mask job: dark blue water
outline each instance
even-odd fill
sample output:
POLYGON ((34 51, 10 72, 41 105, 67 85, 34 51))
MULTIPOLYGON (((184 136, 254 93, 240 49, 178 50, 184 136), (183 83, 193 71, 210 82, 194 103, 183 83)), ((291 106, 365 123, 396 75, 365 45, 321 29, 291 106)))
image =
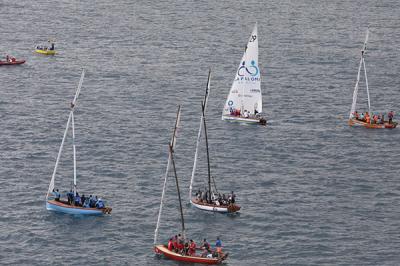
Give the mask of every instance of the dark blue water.
MULTIPOLYGON (((399 130, 368 130, 348 127, 346 121, 350 108, 361 48, 368 24, 371 32, 366 60, 373 111, 399 111, 399 6, 397 1, 208 1, 159 1, 152 3, 141 1, 21 1, 0 2, 0 52, 28 60, 22 67, 0 67, 0 173, 2 213, 0 219, 0 264, 9 265, 177 265, 170 261, 156 258, 151 251, 171 133, 178 103, 183 110, 176 151, 176 161, 183 199, 188 200, 188 190, 203 95, 209 66, 212 70, 211 92, 207 117, 212 170, 221 191, 234 190, 242 207, 242 213, 234 217, 201 212, 184 205, 188 235, 198 242, 203 236, 213 242, 219 235, 230 254, 229 265, 398 265, 400 246, 399 130), (78 188, 81 193, 94 193, 105 198, 113 207, 113 215, 104 217, 75 217, 51 213, 45 210, 45 197, 72 100, 83 66, 87 71, 76 113, 78 188), (221 111, 247 40, 256 20, 258 24, 264 108, 271 123, 266 127, 235 124, 220 120, 221 111), (56 39, 57 56, 49 57, 33 54, 34 47, 50 38, 56 39)), ((163 241, 179 230, 178 204, 172 178, 169 183, 160 236, 163 241)), ((56 180, 56 187, 68 190, 72 177, 72 150, 69 138, 56 180)), ((205 152, 201 149, 195 189, 205 186, 205 152)), ((366 106, 365 87, 361 87, 358 111, 366 106)))

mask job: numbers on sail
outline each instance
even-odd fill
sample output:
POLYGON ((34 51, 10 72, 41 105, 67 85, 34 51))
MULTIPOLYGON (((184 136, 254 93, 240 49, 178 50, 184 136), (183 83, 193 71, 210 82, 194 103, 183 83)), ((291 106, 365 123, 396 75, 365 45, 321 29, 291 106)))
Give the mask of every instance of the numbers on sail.
POLYGON ((257 39, 257 35, 252 35, 249 42, 253 42, 257 39))

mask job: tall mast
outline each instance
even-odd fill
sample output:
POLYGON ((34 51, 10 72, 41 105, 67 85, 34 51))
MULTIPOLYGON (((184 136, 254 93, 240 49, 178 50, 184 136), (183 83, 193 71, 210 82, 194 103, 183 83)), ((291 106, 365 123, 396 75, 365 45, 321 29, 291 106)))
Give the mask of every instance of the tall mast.
MULTIPOLYGON (((190 185, 189 190, 189 200, 191 199, 194 177, 197 165, 197 161, 199 146, 201 138, 202 127, 203 123, 203 111, 201 114, 200 124, 197 138, 196 147, 192 172, 190 185)), ((206 88, 206 92, 204 98, 204 103, 205 107, 204 107, 206 110, 208 100, 208 96, 210 92, 210 83, 211 71, 211 67, 209 70, 207 85, 206 88)))
POLYGON ((76 154, 75 137, 75 133, 74 118, 73 111, 71 111, 72 116, 71 117, 72 121, 71 126, 72 124, 72 133, 73 151, 73 175, 74 179, 73 180, 74 184, 73 188, 74 196, 76 196, 77 188, 76 171, 76 154))
MULTIPOLYGON (((168 176, 170 166, 171 162, 171 152, 169 152, 169 154, 166 171, 164 177, 164 181, 161 199, 160 207, 156 226, 154 238, 154 244, 156 244, 157 243, 158 233, 159 228, 161 219, 162 211, 164 200, 165 193, 168 176)), ((175 147, 176 141, 176 136, 178 125, 179 127, 181 109, 179 105, 178 107, 178 111, 177 112, 175 124, 172 137, 169 146, 173 148, 175 147)))
POLYGON ((74 196, 76 196, 77 189, 76 170, 76 155, 75 136, 74 116, 75 105, 76 107, 76 102, 81 90, 83 79, 85 74, 85 70, 83 68, 80 81, 74 98, 72 102, 71 103, 71 108, 72 132, 73 152, 73 163, 74 171, 73 169, 74 179, 74 184, 73 188, 74 196))
POLYGON ((179 184, 177 175, 176 171, 174 158, 173 155, 174 151, 171 145, 169 145, 170 154, 173 167, 175 179, 176 181, 176 185, 179 202, 181 218, 182 232, 183 237, 185 240, 185 229, 183 212, 182 203, 180 193, 179 184))
POLYGON ((210 164, 209 156, 208 141, 207 132, 206 123, 205 110, 205 106, 203 102, 202 101, 202 105, 203 121, 205 137, 206 147, 207 157, 208 175, 208 182, 209 192, 208 194, 209 198, 209 202, 211 202, 211 181, 210 164))

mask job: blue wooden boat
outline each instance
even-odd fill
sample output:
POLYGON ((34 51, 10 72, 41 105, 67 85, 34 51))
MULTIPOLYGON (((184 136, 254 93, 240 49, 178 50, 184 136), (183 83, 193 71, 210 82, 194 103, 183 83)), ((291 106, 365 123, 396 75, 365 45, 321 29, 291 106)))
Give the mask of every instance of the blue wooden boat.
MULTIPOLYGON (((46 197, 46 209, 50 211, 54 211, 77 215, 95 215, 110 214, 113 209, 102 204, 100 205, 95 205, 99 208, 86 207, 82 207, 80 203, 74 205, 73 200, 65 201, 60 199, 60 193, 54 191, 55 182, 55 178, 58 166, 62 152, 65 140, 67 136, 68 131, 71 124, 72 133, 73 155, 73 167, 74 171, 73 178, 73 191, 70 198, 74 199, 78 195, 77 190, 76 165, 75 129, 74 124, 74 111, 76 104, 77 99, 80 93, 85 72, 83 69, 77 90, 74 98, 71 104, 71 109, 62 141, 59 150, 53 173, 50 183, 48 191, 46 197)), ((103 202, 99 198, 99 202, 103 202)))
POLYGON ((62 212, 64 213, 76 215, 101 215, 111 213, 111 208, 107 207, 101 209, 95 208, 88 208, 70 205, 68 202, 52 200, 47 200, 46 205, 46 209, 50 211, 62 212))

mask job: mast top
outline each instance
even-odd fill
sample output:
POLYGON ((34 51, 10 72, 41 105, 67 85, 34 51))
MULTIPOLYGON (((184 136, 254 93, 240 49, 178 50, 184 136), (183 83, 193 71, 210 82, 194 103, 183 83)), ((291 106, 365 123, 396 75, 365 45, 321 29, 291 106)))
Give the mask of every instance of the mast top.
POLYGON ((79 96, 83 81, 85 74, 85 69, 83 69, 82 72, 78 87, 75 94, 74 98, 70 105, 72 111, 73 111, 76 105, 76 102, 79 96))

